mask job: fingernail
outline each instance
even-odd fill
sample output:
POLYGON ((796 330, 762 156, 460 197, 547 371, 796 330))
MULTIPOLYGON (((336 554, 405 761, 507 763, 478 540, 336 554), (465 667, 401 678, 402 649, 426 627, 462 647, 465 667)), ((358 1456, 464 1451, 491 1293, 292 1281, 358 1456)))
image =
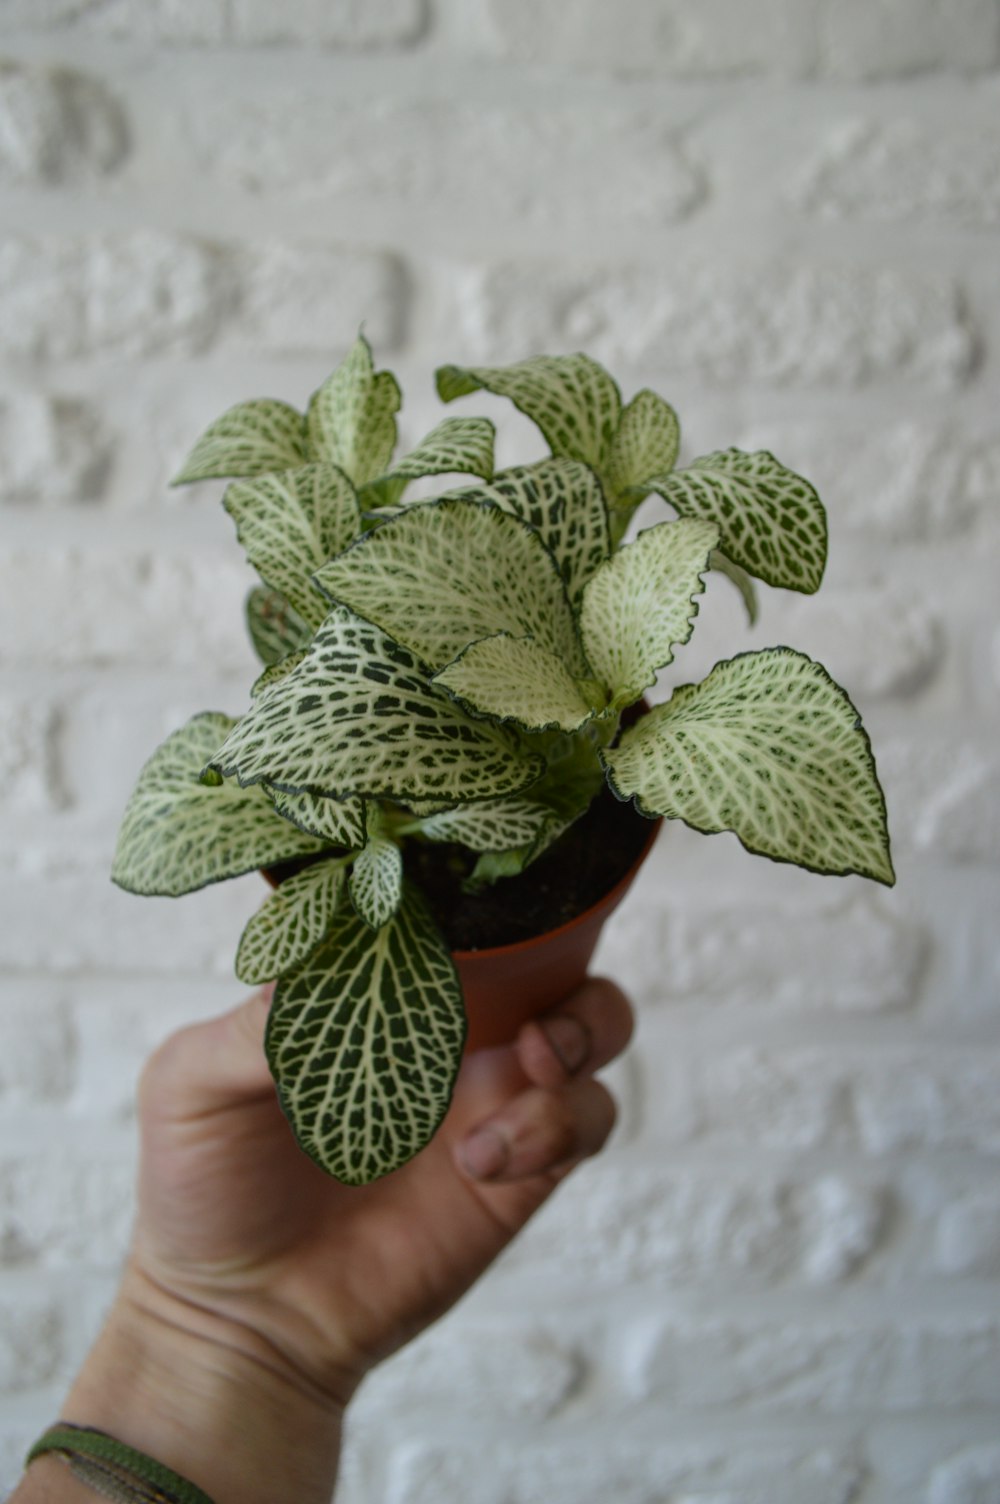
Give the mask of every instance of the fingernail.
POLYGON ((508 1146, 502 1137, 493 1128, 483 1127, 473 1132, 464 1142, 461 1148, 460 1157, 464 1169, 475 1178, 485 1180, 495 1178, 506 1165, 508 1157, 508 1146))
POLYGON ((589 1039, 584 1026, 576 1019, 568 1015, 556 1015, 546 1020, 542 1025, 550 1044, 568 1073, 572 1074, 581 1067, 588 1053, 589 1039))

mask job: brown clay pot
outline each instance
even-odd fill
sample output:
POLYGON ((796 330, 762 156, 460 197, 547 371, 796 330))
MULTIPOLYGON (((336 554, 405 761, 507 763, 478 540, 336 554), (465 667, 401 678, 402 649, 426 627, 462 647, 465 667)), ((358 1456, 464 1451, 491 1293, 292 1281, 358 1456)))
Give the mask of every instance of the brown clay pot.
POLYGON ((529 1018, 554 1006, 582 983, 605 921, 621 902, 653 846, 662 821, 651 821, 649 835, 629 869, 598 902, 560 927, 524 941, 488 949, 452 952, 462 986, 468 1022, 466 1051, 508 1043, 529 1018))

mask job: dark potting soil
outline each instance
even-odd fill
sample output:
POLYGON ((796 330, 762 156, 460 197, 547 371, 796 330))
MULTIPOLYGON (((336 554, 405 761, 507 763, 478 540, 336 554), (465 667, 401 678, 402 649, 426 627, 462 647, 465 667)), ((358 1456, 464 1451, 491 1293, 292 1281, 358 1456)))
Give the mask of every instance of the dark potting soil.
POLYGON ((472 895, 463 891, 463 881, 471 874, 476 857, 458 844, 407 842, 404 859, 406 874, 418 884, 452 950, 486 949, 525 940, 563 925, 599 901, 627 872, 650 834, 650 821, 603 789, 586 812, 552 847, 523 873, 500 880, 472 895))

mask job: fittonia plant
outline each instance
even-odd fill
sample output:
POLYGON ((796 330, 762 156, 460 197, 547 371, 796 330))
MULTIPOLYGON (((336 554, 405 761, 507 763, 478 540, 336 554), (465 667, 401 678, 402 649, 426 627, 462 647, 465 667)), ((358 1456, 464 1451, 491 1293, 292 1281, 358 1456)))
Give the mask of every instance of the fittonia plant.
POLYGON ((583 813, 604 783, 646 815, 680 819, 702 832, 733 831, 749 851, 818 871, 893 881, 882 793, 856 709, 820 664, 785 646, 736 655, 620 732, 620 720, 690 636, 708 569, 725 572, 754 611, 753 578, 808 594, 818 589, 826 557, 825 513, 813 488, 765 452, 718 451, 675 470, 679 433, 674 410, 648 389, 623 406, 615 381, 588 356, 540 357, 503 368, 441 368, 436 383, 445 402, 482 389, 508 398, 541 429, 552 457, 493 474, 493 424, 479 417, 446 418, 411 454, 395 459, 399 387, 360 339, 302 414, 280 401, 249 401, 230 410, 198 441, 177 482, 236 476, 223 500, 261 584, 248 597, 249 631, 264 665, 243 718, 205 712, 172 735, 145 765, 124 817, 112 876, 130 892, 175 896, 259 868, 298 863, 245 928, 235 970, 248 985, 278 979, 265 1044, 281 1101, 303 1150, 340 1180, 363 1184, 403 1164, 429 1140, 447 1109, 466 1034, 461 992, 448 948, 419 892, 403 877, 403 843, 457 841, 478 855, 472 881, 483 885, 527 867, 583 813), (621 542, 635 508, 654 492, 679 514, 621 542), (429 500, 407 501, 409 481, 436 474, 474 476, 472 483, 429 500))

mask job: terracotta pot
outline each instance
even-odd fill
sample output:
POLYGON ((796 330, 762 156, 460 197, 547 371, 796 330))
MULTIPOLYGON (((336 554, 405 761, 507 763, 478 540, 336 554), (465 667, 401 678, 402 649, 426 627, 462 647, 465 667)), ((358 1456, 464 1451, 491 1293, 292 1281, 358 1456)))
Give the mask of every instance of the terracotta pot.
POLYGON ((524 1021, 558 1003, 582 983, 605 921, 622 901, 653 845, 663 821, 651 821, 649 834, 629 869, 598 902, 560 927, 524 941, 488 949, 452 952, 463 988, 468 1023, 467 1051, 511 1042, 524 1021))

